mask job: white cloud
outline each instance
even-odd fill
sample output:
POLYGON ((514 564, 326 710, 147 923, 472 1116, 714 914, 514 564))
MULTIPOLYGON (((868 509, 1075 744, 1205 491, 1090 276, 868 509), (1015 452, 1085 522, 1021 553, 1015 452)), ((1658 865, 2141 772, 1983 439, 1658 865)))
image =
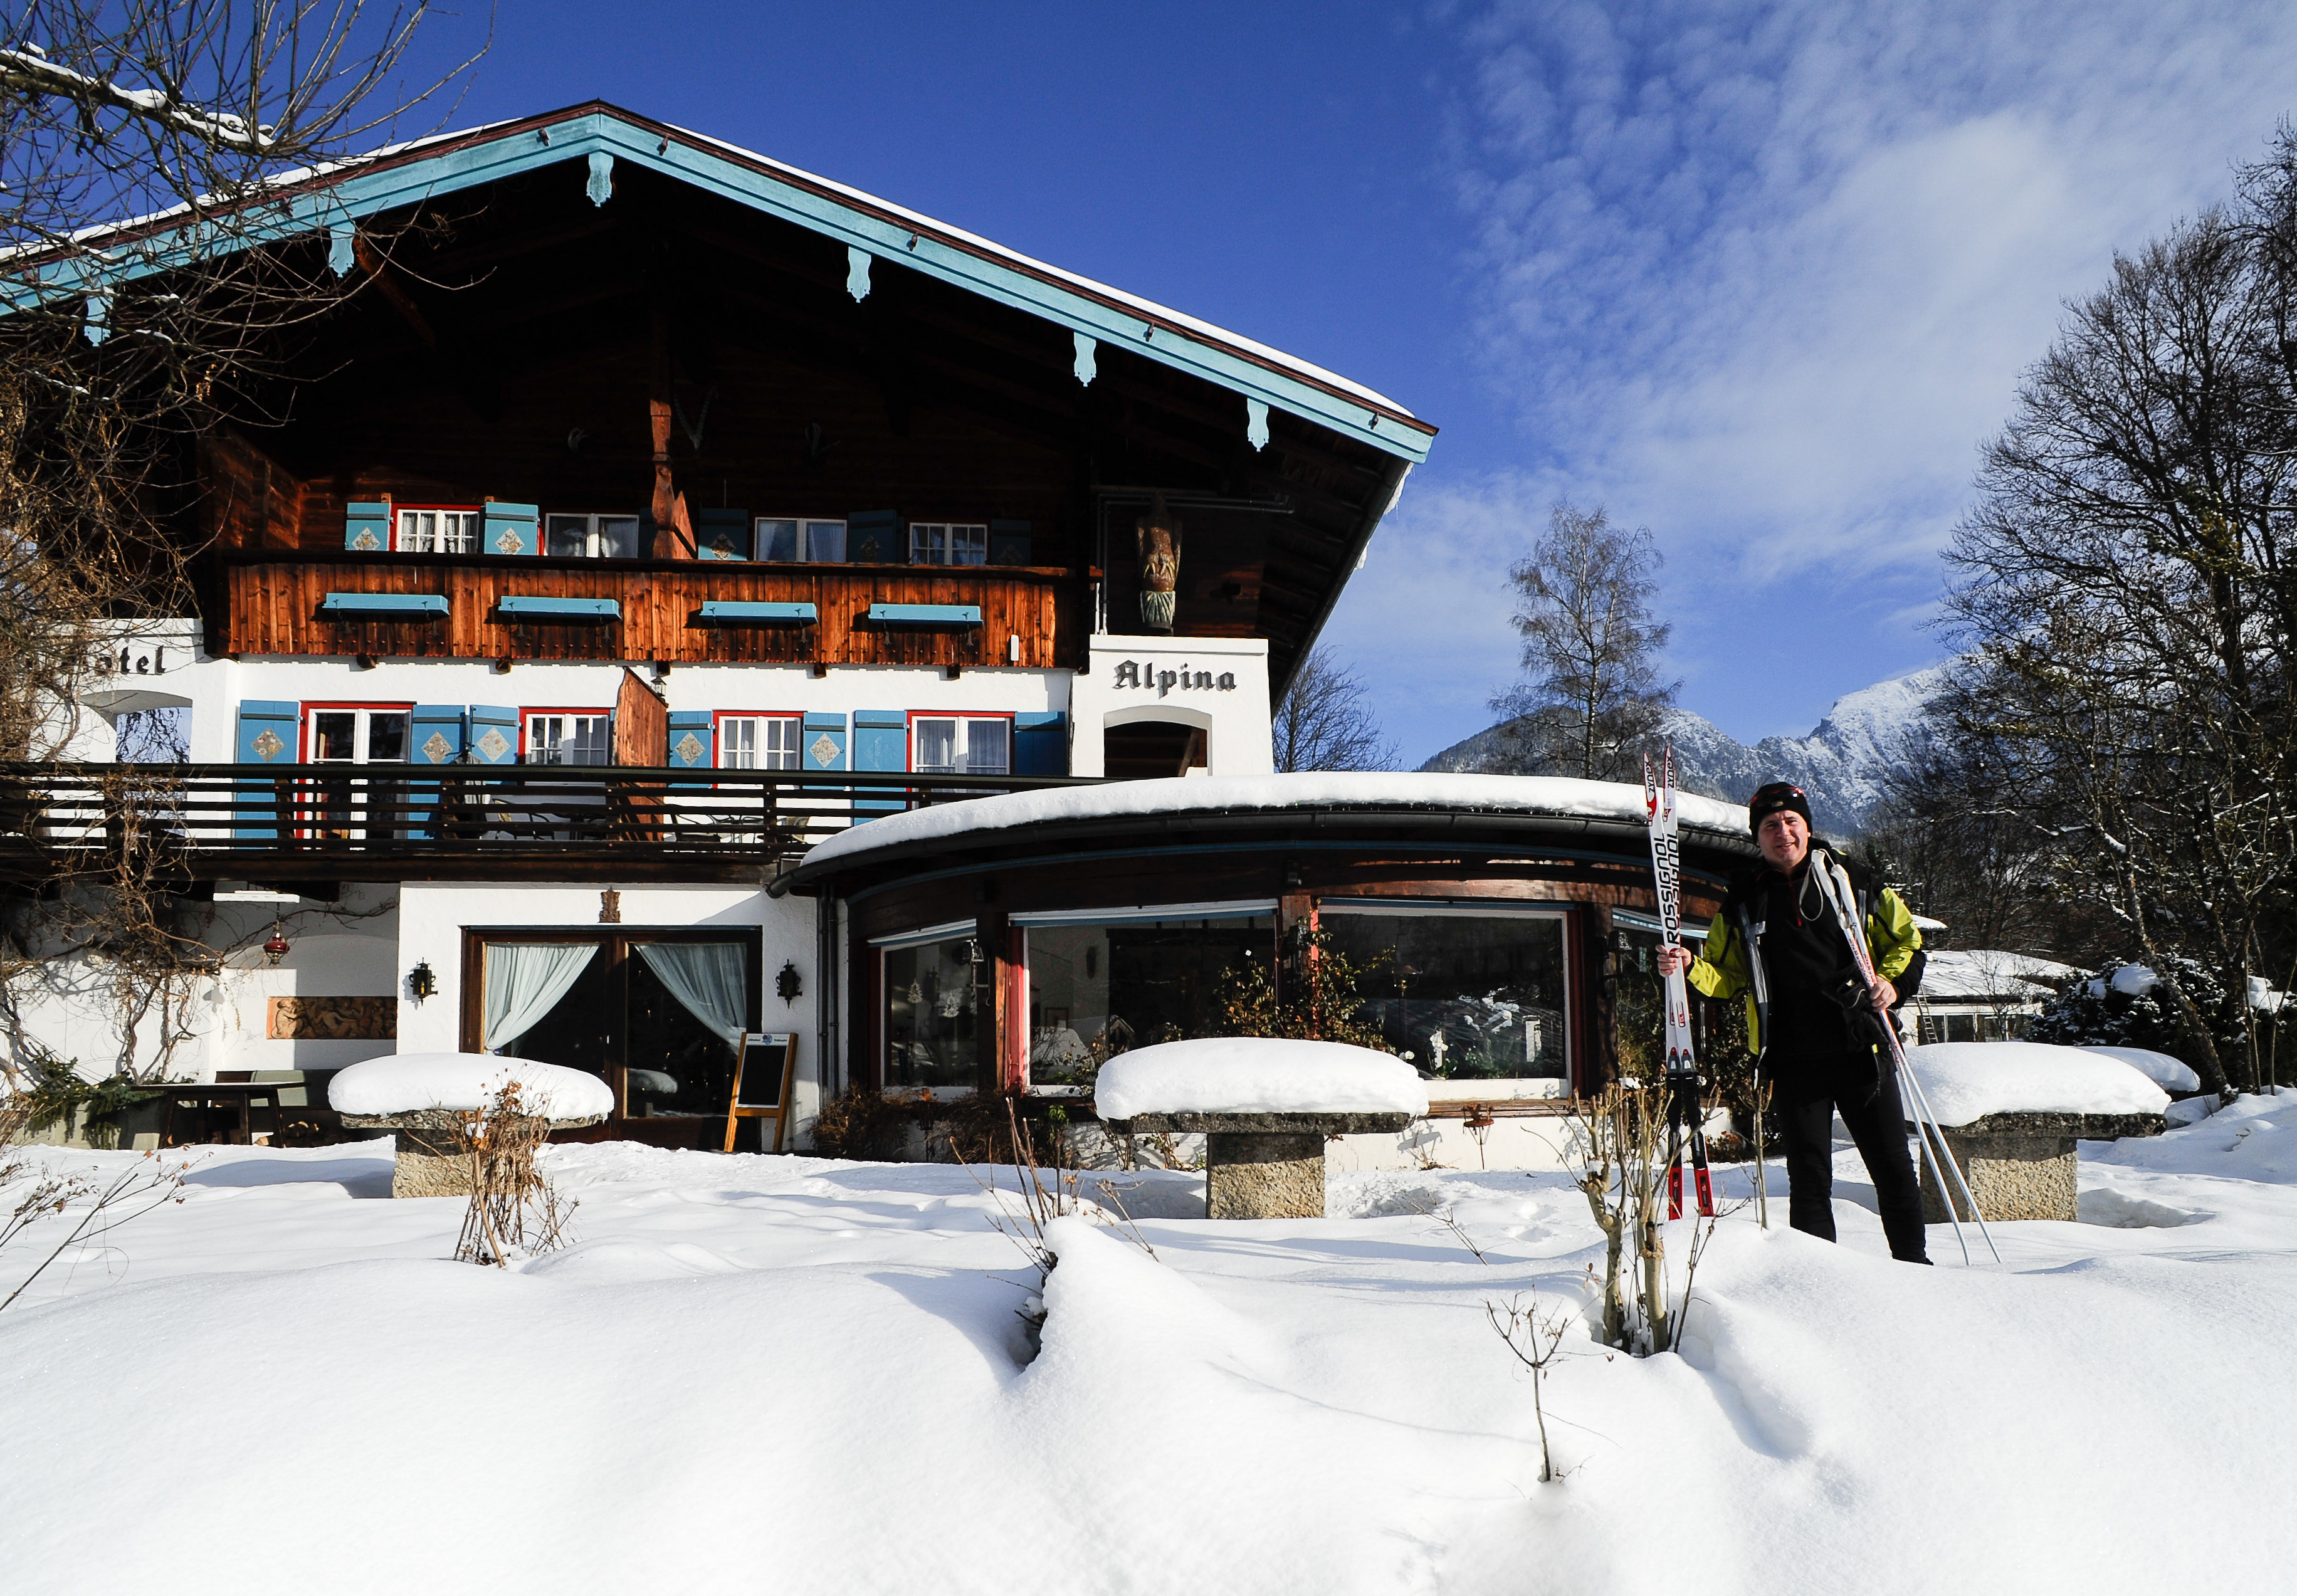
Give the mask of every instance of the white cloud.
MULTIPOLYGON (((1449 139, 1482 312, 1473 341, 1523 443, 1517 470, 1447 478, 1440 448, 1399 517, 1415 545, 1460 544, 1438 560, 1485 582, 1527 539, 1490 541, 1536 481, 1538 520, 1557 489, 1653 528, 1665 549, 1686 701, 1743 735, 1790 728, 1832 697, 1940 653, 1912 623, 1943 580, 1935 557, 1964 505, 1980 442, 2007 417, 2019 372, 2042 354, 2067 299, 2102 285, 2111 258, 2227 192, 2231 162, 2253 158, 2297 93, 2297 7, 2277 4, 1601 6, 1577 3, 1500 4, 1461 21, 1464 63, 1449 139), (1751 621, 1847 656, 1832 677, 1748 698, 1732 675, 1769 668, 1742 637, 1751 621), (1765 725, 1730 725, 1733 697, 1771 705, 1765 725)), ((1465 586, 1449 596, 1464 618, 1489 606, 1465 586)))

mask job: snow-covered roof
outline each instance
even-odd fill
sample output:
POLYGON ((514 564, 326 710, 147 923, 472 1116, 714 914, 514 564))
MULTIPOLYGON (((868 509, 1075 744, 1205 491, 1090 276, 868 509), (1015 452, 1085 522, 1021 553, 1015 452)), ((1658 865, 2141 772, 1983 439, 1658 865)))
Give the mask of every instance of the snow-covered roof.
MULTIPOLYGON (((1566 778, 1436 773, 1315 772, 1257 776, 1151 779, 1026 791, 937 805, 863 823, 825 840, 808 851, 801 873, 818 874, 823 865, 903 846, 1034 824, 1177 814, 1253 813, 1321 809, 1460 810, 1645 825, 1644 791, 1640 786, 1566 778)), ((1678 823, 1684 830, 1744 843, 1750 835, 1743 807, 1684 793, 1677 797, 1678 823)))
POLYGON ((1410 463, 1425 459, 1435 429, 1387 396, 1321 366, 1149 300, 1070 272, 922 213, 731 144, 596 101, 555 112, 416 139, 354 159, 277 175, 261 185, 262 200, 242 208, 242 222, 222 231, 203 221, 189 242, 174 234, 182 209, 87 231, 77 242, 99 252, 100 261, 60 253, 42 275, 53 292, 80 292, 99 278, 130 278, 179 265, 203 248, 228 250, 324 231, 336 237, 338 270, 349 269, 350 231, 359 218, 545 166, 588 160, 594 204, 610 202, 613 164, 627 161, 843 241, 856 253, 889 259, 1069 326, 1081 338, 1126 349, 1160 364, 1191 372, 1266 404, 1312 419, 1410 463))
POLYGON ((1990 950, 1942 950, 1928 952, 1918 999, 1924 1002, 1971 1001, 1989 999, 2007 999, 2022 1001, 2046 1000, 2054 995, 2056 988, 2048 983, 2066 981, 2079 973, 2073 967, 2032 955, 1990 950))

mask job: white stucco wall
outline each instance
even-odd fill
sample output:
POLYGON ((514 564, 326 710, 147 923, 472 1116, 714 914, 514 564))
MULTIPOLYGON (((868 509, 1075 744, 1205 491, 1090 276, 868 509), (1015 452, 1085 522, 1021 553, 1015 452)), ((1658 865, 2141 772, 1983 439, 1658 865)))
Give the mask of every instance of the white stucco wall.
MULTIPOLYGON (((396 990, 399 1000, 398 1052, 460 1050, 464 933, 470 928, 598 926, 603 885, 408 883, 400 888, 396 990), (428 961, 438 985, 434 995, 418 1003, 406 991, 405 975, 419 961, 428 961)), ((821 1073, 817 1027, 814 901, 793 897, 774 900, 758 888, 738 886, 620 885, 620 929, 720 927, 760 930, 762 942, 760 1012, 762 1030, 798 1032, 796 1124, 818 1113, 821 1073), (797 965, 803 992, 793 1004, 777 995, 774 981, 786 962, 797 965)))
POLYGON ((1099 777, 1105 774, 1103 734, 1107 728, 1137 720, 1167 720, 1208 730, 1208 774, 1218 776, 1261 775, 1273 770, 1271 703, 1266 639, 1148 637, 1106 634, 1091 638, 1090 669, 1070 685, 1072 723, 1072 775, 1099 777))

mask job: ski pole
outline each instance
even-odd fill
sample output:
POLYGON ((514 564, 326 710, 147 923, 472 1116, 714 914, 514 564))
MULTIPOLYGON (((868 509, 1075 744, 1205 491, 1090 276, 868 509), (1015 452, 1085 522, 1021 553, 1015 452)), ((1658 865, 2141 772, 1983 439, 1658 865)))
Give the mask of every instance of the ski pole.
MULTIPOLYGON (((1936 1139, 1944 1166, 1952 1172, 1954 1187, 1960 1195, 1996 1264, 2002 1262, 1985 1222, 1945 1139, 1944 1132, 1930 1106, 1918 1077, 1900 1053, 1904 1079, 1908 1082, 1919 1113, 1917 1122, 1918 1131, 1926 1125, 1929 1135, 1936 1139)), ((1953 1204, 1942 1181, 1940 1189, 1951 1214, 1953 1204)))

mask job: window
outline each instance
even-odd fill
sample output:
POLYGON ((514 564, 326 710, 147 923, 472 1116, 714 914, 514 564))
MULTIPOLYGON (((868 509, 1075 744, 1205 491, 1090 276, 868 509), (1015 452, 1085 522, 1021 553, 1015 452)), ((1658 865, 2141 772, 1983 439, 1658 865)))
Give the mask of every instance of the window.
POLYGON ((527 715, 524 763, 544 765, 606 765, 611 763, 611 717, 608 713, 550 712, 527 715))
POLYGON ((1032 1085, 1089 1085, 1101 1062, 1138 1044, 1217 1034, 1223 995, 1234 983, 1256 967, 1264 971, 1274 956, 1275 923, 1271 904, 1173 906, 1163 910, 1111 911, 1099 917, 1050 916, 1041 922, 1023 916, 1032 1085))
POLYGON ((482 512, 473 508, 417 507, 399 509, 395 548, 401 552, 443 553, 477 553, 482 512))
POLYGON ((885 996, 885 1083, 888 1088, 969 1089, 976 1086, 980 1057, 979 995, 987 977, 978 941, 967 933, 882 951, 885 996))
POLYGON ((545 554, 552 556, 634 559, 640 557, 639 518, 628 515, 552 514, 546 518, 545 554))
MULTIPOLYGON (((310 762, 333 765, 399 764, 407 760, 411 709, 401 707, 313 707, 308 711, 310 762)), ((348 777, 326 778, 313 794, 321 822, 317 835, 341 840, 358 840, 373 835, 377 839, 406 835, 399 823, 407 794, 397 783, 348 777)))
POLYGON ((756 556, 761 561, 782 563, 841 563, 844 562, 846 524, 843 520, 759 517, 753 522, 756 556))
POLYGON ((800 720, 796 716, 721 716, 718 721, 719 761, 720 768, 750 769, 798 769, 800 720))
POLYGON ((310 760, 313 763, 388 763, 406 761, 410 710, 400 707, 387 709, 348 708, 315 708, 309 712, 310 760))
MULTIPOLYGON (((1327 898, 1320 905, 1320 924, 1331 943, 1358 971, 1357 991, 1365 1000, 1356 1017, 1378 1025, 1391 1049, 1408 1054, 1422 1073, 1444 1079, 1565 1079, 1568 1075, 1566 919, 1559 913, 1346 902, 1327 898)), ((1624 1000, 1619 1035, 1624 1066, 1631 1045, 1630 1024, 1624 1000)))
POLYGON ((918 716, 912 720, 911 769, 920 773, 977 775, 1003 775, 1010 772, 1010 718, 978 719, 918 716))
POLYGON ((910 563, 914 564, 981 565, 986 564, 988 528, 985 523, 945 523, 914 522, 910 524, 910 563))

